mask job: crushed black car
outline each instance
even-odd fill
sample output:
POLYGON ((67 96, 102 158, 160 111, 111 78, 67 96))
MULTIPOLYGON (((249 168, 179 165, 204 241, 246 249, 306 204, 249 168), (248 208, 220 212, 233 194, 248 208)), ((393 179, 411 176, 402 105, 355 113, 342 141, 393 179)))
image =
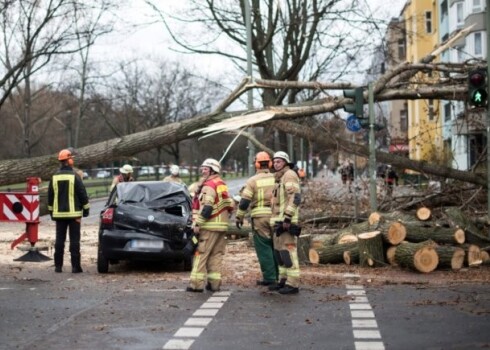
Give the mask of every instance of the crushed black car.
POLYGON ((104 208, 100 214, 100 222, 98 246, 97 269, 99 273, 108 273, 109 265, 117 263, 122 260, 141 261, 162 261, 183 262, 185 271, 189 271, 192 266, 192 253, 188 249, 192 236, 191 226, 192 220, 191 198, 187 189, 184 185, 169 182, 155 181, 120 182, 111 192, 104 208))

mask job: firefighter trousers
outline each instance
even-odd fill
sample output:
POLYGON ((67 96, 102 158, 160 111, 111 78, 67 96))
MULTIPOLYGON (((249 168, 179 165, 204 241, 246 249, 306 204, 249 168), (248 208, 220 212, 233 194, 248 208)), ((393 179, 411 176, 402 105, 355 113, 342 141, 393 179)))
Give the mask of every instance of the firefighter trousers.
POLYGON ((254 245, 257 256, 262 274, 263 280, 268 281, 277 281, 278 277, 278 268, 274 253, 274 250, 272 238, 272 230, 270 224, 270 217, 258 217, 256 218, 252 218, 253 237, 254 245))
POLYGON ((284 232, 278 237, 274 232, 274 249, 279 269, 279 279, 286 281, 285 283, 293 287, 298 288, 300 283, 300 271, 297 250, 297 238, 288 232, 284 232))
POLYGON ((194 289, 204 289, 206 279, 213 291, 220 289, 221 281, 221 273, 226 245, 225 232, 220 232, 205 230, 201 230, 198 235, 199 243, 194 256, 193 265, 190 277, 190 287, 194 289))
POLYGON ((62 267, 63 265, 64 251, 65 243, 67 235, 67 231, 69 231, 69 249, 71 256, 71 265, 75 268, 79 268, 81 264, 80 243, 80 239, 81 235, 80 230, 81 223, 80 223, 79 219, 69 219, 65 220, 56 220, 56 237, 55 244, 54 261, 56 267, 62 267))

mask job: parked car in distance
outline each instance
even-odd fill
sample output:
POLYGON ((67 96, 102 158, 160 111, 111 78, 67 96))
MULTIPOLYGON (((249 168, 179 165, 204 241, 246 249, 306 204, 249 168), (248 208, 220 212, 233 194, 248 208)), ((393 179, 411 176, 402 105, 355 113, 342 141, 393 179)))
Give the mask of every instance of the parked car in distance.
POLYGON ((102 179, 111 177, 111 173, 109 171, 105 170, 101 170, 97 172, 96 177, 98 179, 102 179))
POLYGON ((83 179, 89 179, 90 178, 89 174, 85 171, 83 171, 83 179))
POLYGON ((108 273, 110 263, 114 264, 122 260, 143 261, 162 261, 183 262, 185 271, 190 271, 192 266, 192 256, 186 248, 192 236, 192 219, 191 198, 186 187, 176 183, 157 181, 136 181, 119 183, 111 192, 104 208, 100 214, 100 221, 98 245, 97 266, 98 273, 108 273))
POLYGON ((155 175, 156 173, 155 171, 155 167, 151 166, 143 166, 139 169, 138 174, 140 176, 144 176, 155 175))

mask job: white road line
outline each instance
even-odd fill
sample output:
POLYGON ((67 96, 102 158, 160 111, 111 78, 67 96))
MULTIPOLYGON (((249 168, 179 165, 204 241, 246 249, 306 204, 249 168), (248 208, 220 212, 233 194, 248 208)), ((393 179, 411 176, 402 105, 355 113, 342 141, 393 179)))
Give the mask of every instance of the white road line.
POLYGON ((354 296, 354 300, 350 300, 349 306, 351 313, 355 350, 385 350, 384 344, 381 340, 381 334, 378 328, 374 313, 366 295, 366 293, 362 285, 346 284, 347 292, 347 296, 354 296))
POLYGON ((195 340, 183 339, 178 338, 198 338, 213 319, 212 317, 216 315, 220 309, 228 299, 232 292, 215 292, 207 301, 202 304, 200 308, 193 313, 192 317, 186 320, 183 327, 180 327, 173 336, 163 347, 163 349, 181 350, 185 350, 191 347, 195 340))

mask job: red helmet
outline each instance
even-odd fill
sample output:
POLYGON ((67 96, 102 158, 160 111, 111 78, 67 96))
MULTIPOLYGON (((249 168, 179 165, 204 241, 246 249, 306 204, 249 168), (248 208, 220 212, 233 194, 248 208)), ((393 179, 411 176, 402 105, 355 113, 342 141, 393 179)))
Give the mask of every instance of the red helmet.
POLYGON ((261 167, 261 162, 268 162, 267 164, 268 168, 271 168, 272 166, 272 161, 268 153, 263 151, 258 153, 257 152, 255 159, 255 167, 256 169, 260 169, 261 167))

